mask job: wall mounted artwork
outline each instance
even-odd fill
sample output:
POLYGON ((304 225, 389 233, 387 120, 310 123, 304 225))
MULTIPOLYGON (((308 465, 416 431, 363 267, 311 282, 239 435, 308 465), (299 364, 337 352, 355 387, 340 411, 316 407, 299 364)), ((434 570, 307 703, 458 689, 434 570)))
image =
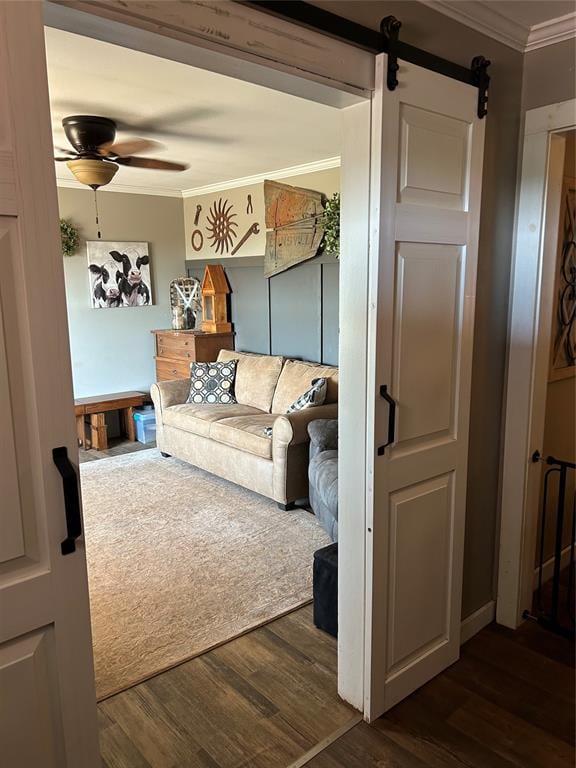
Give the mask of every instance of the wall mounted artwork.
POLYGON ((337 166, 283 177, 281 183, 263 176, 255 177, 253 182, 236 186, 234 182, 184 193, 184 217, 187 261, 223 262, 226 268, 232 263, 262 264, 268 251, 266 272, 274 275, 317 255, 319 243, 323 253, 338 258, 339 243, 338 239, 340 170, 337 166))
POLYGON ((295 265, 317 256, 324 234, 324 196, 320 192, 288 185, 273 181, 264 181, 264 192, 266 228, 266 246, 264 262, 264 275, 269 277, 284 271, 295 265))
POLYGON ((113 308, 147 306, 153 304, 148 243, 139 242, 87 241, 88 270, 90 282, 90 299, 93 308, 113 308))
POLYGON ((550 379, 554 380, 571 377, 576 374, 576 178, 564 177, 563 194, 560 221, 560 229, 554 317, 550 379))

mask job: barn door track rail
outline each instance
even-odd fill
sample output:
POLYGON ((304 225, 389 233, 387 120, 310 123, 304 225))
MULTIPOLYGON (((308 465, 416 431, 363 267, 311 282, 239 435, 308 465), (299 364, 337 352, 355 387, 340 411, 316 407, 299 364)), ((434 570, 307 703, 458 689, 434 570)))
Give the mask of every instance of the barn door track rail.
POLYGON ((397 75, 399 69, 398 58, 478 88, 478 100, 477 115, 481 119, 487 115, 487 103, 490 78, 488 70, 491 61, 480 55, 473 57, 470 67, 460 65, 400 40, 399 35, 402 23, 393 16, 387 16, 382 20, 379 32, 364 26, 301 0, 236 0, 241 3, 302 25, 317 31, 340 39, 346 42, 369 51, 388 54, 387 88, 394 90, 399 83, 397 75))

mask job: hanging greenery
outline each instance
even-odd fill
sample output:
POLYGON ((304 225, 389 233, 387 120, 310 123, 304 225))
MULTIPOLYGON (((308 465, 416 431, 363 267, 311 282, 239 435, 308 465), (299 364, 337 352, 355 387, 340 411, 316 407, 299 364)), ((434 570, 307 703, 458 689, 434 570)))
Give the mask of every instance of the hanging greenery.
POLYGON ((333 255, 338 259, 340 244, 340 194, 335 192, 331 198, 326 200, 323 220, 325 233, 324 231, 323 251, 333 255))
POLYGON ((78 249, 80 238, 79 231, 69 222, 63 219, 60 219, 60 227, 61 239, 62 253, 64 257, 73 256, 78 249))

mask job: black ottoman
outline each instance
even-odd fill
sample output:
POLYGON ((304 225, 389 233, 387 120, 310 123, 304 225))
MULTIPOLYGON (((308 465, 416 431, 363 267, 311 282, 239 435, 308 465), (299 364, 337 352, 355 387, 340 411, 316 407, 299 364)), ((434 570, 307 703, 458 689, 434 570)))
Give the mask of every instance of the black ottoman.
POLYGON ((313 618, 315 626, 333 636, 337 637, 338 629, 338 544, 334 543, 314 552, 313 573, 313 618))

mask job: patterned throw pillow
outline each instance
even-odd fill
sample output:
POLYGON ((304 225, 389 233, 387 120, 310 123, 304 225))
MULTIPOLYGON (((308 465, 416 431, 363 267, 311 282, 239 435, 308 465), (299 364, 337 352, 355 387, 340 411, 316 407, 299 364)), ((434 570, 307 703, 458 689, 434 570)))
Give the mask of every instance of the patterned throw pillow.
MULTIPOLYGON (((311 383, 313 385, 305 392, 301 395, 290 405, 286 411, 287 414, 324 404, 327 392, 327 379, 323 377, 314 379, 311 383)), ((273 427, 265 427, 263 433, 268 437, 272 437, 273 427)))
POLYGON ((327 392, 327 379, 323 377, 312 380, 310 388, 296 399, 286 410, 287 414, 324 404, 327 392))
POLYGON ((191 362, 191 385, 187 403, 199 404, 203 403, 212 404, 233 404, 237 402, 234 390, 237 360, 232 360, 224 362, 191 362))

